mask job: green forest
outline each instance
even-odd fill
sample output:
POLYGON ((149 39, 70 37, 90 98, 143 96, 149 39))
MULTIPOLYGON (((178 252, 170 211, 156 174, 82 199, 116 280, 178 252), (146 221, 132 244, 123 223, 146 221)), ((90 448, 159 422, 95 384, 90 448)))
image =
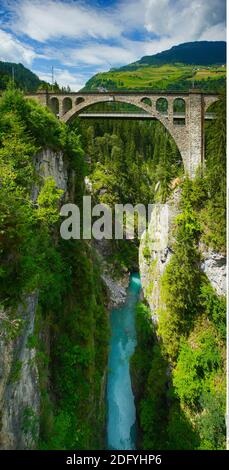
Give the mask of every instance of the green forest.
MULTIPOLYGON (((52 112, 25 98, 12 84, 3 94, 0 100, 0 291, 0 306, 11 313, 3 321, 5 341, 12 341, 20 336, 24 324, 17 316, 17 305, 31 292, 40 292, 34 332, 29 338, 28 348, 35 348, 41 401, 40 416, 36 416, 31 408, 22 409, 22 432, 30 436, 30 446, 39 449, 102 449, 106 447, 106 403, 104 397, 110 333, 107 292, 101 277, 101 266, 92 242, 85 240, 72 240, 67 243, 59 237, 61 218, 59 214, 62 203, 73 202, 81 206, 82 196, 86 194, 85 177, 92 183, 92 197, 95 202, 111 204, 167 202, 174 190, 173 180, 177 181, 181 189, 179 205, 180 212, 175 221, 173 253, 161 279, 158 321, 156 325, 152 322, 150 309, 146 299, 138 304, 136 314, 138 344, 131 361, 131 372, 138 419, 138 449, 202 449, 219 450, 225 448, 225 387, 226 364, 225 298, 217 296, 205 274, 201 270, 200 243, 224 255, 226 248, 226 137, 225 96, 223 92, 216 108, 217 118, 206 124, 206 164, 203 176, 200 171, 192 181, 185 175, 181 157, 174 141, 159 122, 104 120, 91 121, 75 119, 69 126, 57 120, 52 112), (68 173, 68 194, 57 188, 53 178, 44 179, 35 171, 34 158, 40 150, 47 148, 63 153, 68 173), (36 202, 31 197, 33 186, 40 188, 36 202), (39 439, 36 431, 39 423, 39 439)), ((138 269, 139 241, 112 240, 107 261, 117 276, 124 270, 131 271, 138 269)), ((11 369, 11 382, 19 381, 22 364, 16 358, 11 369)))

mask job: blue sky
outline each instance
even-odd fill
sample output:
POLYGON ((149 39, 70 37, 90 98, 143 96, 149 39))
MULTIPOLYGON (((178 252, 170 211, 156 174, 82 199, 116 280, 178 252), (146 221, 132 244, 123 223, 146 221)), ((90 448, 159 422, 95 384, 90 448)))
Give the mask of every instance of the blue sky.
POLYGON ((0 0, 0 60, 16 62, 20 62, 33 71, 42 79, 51 82, 51 69, 54 65, 55 77, 59 84, 65 86, 70 85, 71 89, 76 91, 81 88, 88 79, 96 73, 133 62, 144 55, 150 55, 169 48, 179 43, 197 40, 225 40, 225 16, 226 0, 67 0, 0 0))

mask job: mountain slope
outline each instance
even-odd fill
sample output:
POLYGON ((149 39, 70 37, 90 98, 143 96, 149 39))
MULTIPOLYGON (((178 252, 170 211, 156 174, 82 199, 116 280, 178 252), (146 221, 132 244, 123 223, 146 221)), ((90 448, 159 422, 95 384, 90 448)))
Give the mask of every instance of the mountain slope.
POLYGON ((127 68, 142 65, 144 66, 149 65, 157 65, 181 63, 188 65, 202 65, 206 66, 217 65, 221 65, 226 63, 226 42, 220 41, 200 41, 198 42, 193 42, 185 43, 175 46, 170 49, 156 54, 151 56, 144 56, 138 61, 125 67, 123 67, 119 70, 126 70, 127 68))
POLYGON ((187 43, 176 46, 167 51, 151 56, 146 56, 134 63, 117 69, 112 69, 108 72, 100 73, 92 77, 86 84, 84 88, 85 91, 94 90, 102 87, 108 90, 159 90, 157 89, 186 91, 191 88, 193 80, 195 81, 195 86, 206 91, 216 91, 224 85, 225 79, 226 69, 224 65, 226 62, 226 42, 211 42, 203 41, 201 42, 187 43))
POLYGON ((12 79, 14 73, 14 80, 17 87, 26 91, 31 92, 36 91, 39 87, 44 86, 49 86, 46 82, 40 80, 38 76, 28 69, 19 63, 19 64, 8 62, 4 62, 0 61, 0 90, 6 89, 8 84, 12 79))

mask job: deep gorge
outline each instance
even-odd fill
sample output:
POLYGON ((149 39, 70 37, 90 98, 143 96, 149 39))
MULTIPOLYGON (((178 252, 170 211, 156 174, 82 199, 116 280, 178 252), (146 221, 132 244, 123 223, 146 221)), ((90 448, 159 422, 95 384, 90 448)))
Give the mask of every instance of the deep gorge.
POLYGON ((0 296, 3 331, 0 338, 1 356, 1 376, 0 399, 1 405, 0 448, 75 449, 102 449, 107 447, 106 425, 107 421, 106 392, 110 334, 109 315, 115 304, 121 309, 130 272, 140 271, 144 296, 137 305, 136 314, 137 345, 131 360, 131 377, 136 406, 138 435, 136 445, 137 449, 221 449, 225 447, 225 298, 223 294, 225 250, 225 118, 223 97, 218 108, 218 119, 206 127, 206 172, 204 178, 199 175, 193 181, 184 175, 181 158, 174 142, 159 123, 97 121, 90 123, 76 120, 68 127, 60 122, 47 110, 30 101, 25 101, 21 92, 9 90, 1 97, 0 108, 1 147, 0 152, 1 185, 0 190, 1 229, 1 281, 0 296), (71 201, 81 206, 83 194, 92 194, 93 201, 107 204, 124 203, 150 203, 167 204, 169 213, 169 237, 167 246, 162 248, 149 240, 147 233, 157 231, 163 235, 160 213, 151 222, 139 245, 139 241, 113 240, 99 244, 85 240, 65 242, 59 238, 59 207, 62 202, 71 201))

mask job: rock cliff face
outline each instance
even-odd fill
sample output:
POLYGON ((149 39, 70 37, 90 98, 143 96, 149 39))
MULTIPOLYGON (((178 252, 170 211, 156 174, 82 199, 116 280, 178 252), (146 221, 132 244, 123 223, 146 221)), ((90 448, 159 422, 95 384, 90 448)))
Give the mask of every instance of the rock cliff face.
MULTIPOLYGON (((21 323, 20 334, 14 339, 9 339, 6 330, 2 329, 0 341, 0 403, 1 411, 0 434, 0 449, 22 449, 33 448, 38 438, 39 426, 38 421, 40 402, 38 372, 35 358, 36 352, 30 341, 34 333, 34 327, 35 317, 38 300, 38 293, 33 293, 24 300, 18 307, 15 316, 21 323)), ((10 319, 12 312, 2 312, 2 318, 10 319)))
POLYGON ((203 260, 201 266, 201 268, 208 278, 212 286, 215 290, 218 295, 226 295, 226 258, 223 254, 218 253, 211 249, 207 249, 204 245, 200 245, 200 249, 202 256, 203 260))
POLYGON ((101 272, 101 277, 107 289, 108 301, 107 309, 109 310, 119 306, 125 302, 127 293, 127 289, 129 282, 129 273, 123 271, 117 279, 114 275, 111 270, 111 266, 107 263, 106 259, 110 254, 110 244, 108 240, 94 240, 93 245, 97 255, 99 261, 101 272))
MULTIPOLYGON (((66 164, 64 163, 63 156, 62 152, 55 152, 49 149, 45 149, 36 155, 34 161, 34 165, 37 172, 41 177, 45 179, 45 178, 52 177, 55 181, 58 188, 66 192, 67 191, 68 175, 66 164)), ((39 187, 35 186, 32 193, 32 199, 36 201, 39 191, 39 187)))
MULTIPOLYGON (((26 296, 21 304, 17 307, 14 316, 22 325, 14 340, 7 339, 4 329, 4 325, 7 324, 13 312, 8 311, 2 311, 0 317, 0 329, 1 333, 0 340, 0 449, 30 449, 35 446, 38 438, 39 430, 39 409, 40 405, 38 372, 35 358, 36 354, 36 350, 30 344, 30 340, 33 336, 36 310, 39 299, 39 293, 37 292, 26 296)), ((34 163, 37 172, 42 178, 53 177, 58 188, 67 191, 68 175, 66 166, 63 160, 63 154, 54 152, 46 148, 36 156, 34 163)), ((39 187, 34 187, 31 196, 33 200, 36 200, 39 193, 39 187)))
POLYGON ((155 312, 159 306, 160 294, 160 279, 168 262, 169 262, 172 253, 174 220, 178 214, 178 205, 180 190, 178 189, 174 191, 173 195, 166 204, 155 204, 154 208, 152 212, 150 222, 147 230, 143 233, 140 244, 139 253, 139 264, 143 291, 146 299, 151 309, 152 314, 152 318, 155 322, 157 319, 155 312))
MULTIPOLYGON (((173 252, 173 244, 174 240, 173 235, 174 221, 179 212, 178 208, 181 190, 177 187, 166 204, 156 204, 152 213, 148 229, 142 236, 140 244, 139 255, 139 265, 144 295, 151 309, 153 321, 157 322, 156 310, 158 309, 160 300, 160 280, 166 266, 170 259, 173 252)), ((200 251, 202 259, 201 268, 208 278, 212 286, 218 295, 226 295, 226 257, 209 249, 200 244, 200 251)))

